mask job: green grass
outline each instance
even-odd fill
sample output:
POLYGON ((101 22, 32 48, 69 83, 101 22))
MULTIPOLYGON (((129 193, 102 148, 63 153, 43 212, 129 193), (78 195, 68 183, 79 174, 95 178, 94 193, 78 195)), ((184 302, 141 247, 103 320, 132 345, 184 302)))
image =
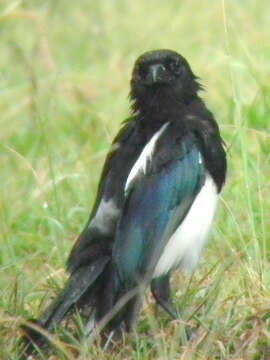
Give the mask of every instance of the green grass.
POLYGON ((270 67, 269 22, 270 4, 269 0, 221 1, 172 0, 104 1, 69 1, 59 0, 29 1, 1 0, 0 5, 0 110, 1 115, 0 148, 0 242, 0 359, 16 359, 18 354, 19 325, 27 318, 37 316, 55 294, 65 279, 65 262, 74 241, 87 220, 95 196, 98 179, 108 147, 121 122, 129 114, 128 95, 130 73, 135 59, 144 51, 157 48, 171 48, 183 54, 191 64, 194 72, 200 76, 206 90, 202 95, 215 114, 228 147, 229 170, 226 188, 223 193, 211 238, 200 267, 191 278, 177 274, 174 279, 174 301, 183 312, 186 324, 201 323, 200 329, 191 342, 185 341, 182 322, 169 322, 164 312, 156 315, 152 299, 148 294, 136 332, 111 352, 104 354, 97 342, 94 346, 83 336, 85 328, 80 319, 76 317, 77 330, 62 330, 62 343, 55 359, 65 359, 80 352, 80 359, 248 359, 270 359, 270 237, 269 233, 270 199, 270 67))

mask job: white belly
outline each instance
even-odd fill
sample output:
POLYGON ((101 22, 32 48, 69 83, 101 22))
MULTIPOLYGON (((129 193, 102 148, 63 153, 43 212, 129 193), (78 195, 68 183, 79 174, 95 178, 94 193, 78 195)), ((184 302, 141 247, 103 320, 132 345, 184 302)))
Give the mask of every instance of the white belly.
POLYGON ((196 266, 198 264, 201 253, 207 240, 217 205, 218 197, 216 186, 211 176, 207 174, 206 176, 205 183, 197 196, 184 220, 169 240, 158 262, 154 272, 154 278, 166 273, 173 268, 177 266, 186 271, 192 271, 196 266))

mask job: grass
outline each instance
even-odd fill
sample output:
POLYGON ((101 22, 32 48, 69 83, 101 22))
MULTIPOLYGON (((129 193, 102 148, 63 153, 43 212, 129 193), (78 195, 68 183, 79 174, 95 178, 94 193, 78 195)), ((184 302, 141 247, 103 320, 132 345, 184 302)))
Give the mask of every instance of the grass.
POLYGON ((65 280, 65 262, 74 241, 87 220, 95 196, 98 179, 108 147, 122 120, 129 114, 128 98, 130 72, 135 59, 144 51, 156 48, 169 48, 177 50, 189 60, 195 73, 200 75, 207 92, 201 94, 215 114, 228 147, 229 170, 227 184, 223 193, 211 238, 200 267, 192 277, 176 274, 174 281, 174 300, 188 324, 201 323, 200 329, 191 342, 186 342, 181 322, 170 322, 162 311, 157 315, 151 298, 148 293, 136 332, 111 352, 104 354, 98 343, 93 346, 84 335, 85 327, 80 318, 75 316, 76 330, 62 329, 62 342, 54 359, 70 359, 79 353, 79 359, 246 359, 270 359, 270 237, 269 233, 270 193, 270 71, 269 20, 270 4, 268 0, 224 1, 132 1, 68 1, 1 0, 0 5, 0 110, 1 114, 0 151, 0 233, 0 358, 17 360, 19 351, 17 341, 19 334, 18 328, 24 319, 37 316, 56 293, 65 280))

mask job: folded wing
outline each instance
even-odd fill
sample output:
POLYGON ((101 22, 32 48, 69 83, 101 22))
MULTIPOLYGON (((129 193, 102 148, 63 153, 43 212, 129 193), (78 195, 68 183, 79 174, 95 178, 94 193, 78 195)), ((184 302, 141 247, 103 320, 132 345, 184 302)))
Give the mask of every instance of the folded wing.
POLYGON ((167 127, 156 142, 154 150, 151 148, 151 156, 145 155, 148 159, 137 159, 144 165, 140 168, 135 164, 137 171, 129 181, 124 209, 117 229, 113 251, 113 260, 116 265, 120 281, 127 289, 143 278, 148 282, 151 278, 161 254, 172 235, 183 221, 204 183, 206 174, 204 163, 196 138, 193 134, 186 135, 178 141, 172 133, 173 129, 167 127), (170 146, 168 147, 167 139, 170 139, 170 146))

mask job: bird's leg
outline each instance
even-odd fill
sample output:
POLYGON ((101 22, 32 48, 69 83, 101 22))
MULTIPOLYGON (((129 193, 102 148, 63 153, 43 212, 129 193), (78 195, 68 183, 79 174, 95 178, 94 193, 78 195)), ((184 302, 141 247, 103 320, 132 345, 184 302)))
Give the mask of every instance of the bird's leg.
POLYGON ((125 325, 127 332, 131 332, 133 328, 136 323, 137 319, 139 315, 142 304, 142 296, 141 294, 137 294, 132 300, 130 300, 127 306, 126 313, 125 321, 125 325))
POLYGON ((176 309, 173 305, 171 301, 170 294, 170 274, 168 274, 161 277, 152 280, 151 285, 151 290, 154 297, 156 301, 170 316, 173 320, 179 319, 180 315, 176 309))
POLYGON ((142 304, 142 297, 141 292, 132 297, 115 316, 111 320, 107 326, 107 328, 103 333, 104 338, 103 349, 105 351, 114 346, 115 343, 122 339, 125 332, 131 332, 133 329, 139 314, 140 309, 142 304))
MULTIPOLYGON (((151 290, 154 297, 156 301, 170 316, 173 320, 181 319, 181 315, 173 305, 171 301, 170 294, 170 274, 166 275, 156 279, 153 279, 151 283, 151 290)), ((194 327, 190 328, 188 327, 184 327, 184 334, 186 341, 188 341, 196 334, 198 327, 194 327)))

